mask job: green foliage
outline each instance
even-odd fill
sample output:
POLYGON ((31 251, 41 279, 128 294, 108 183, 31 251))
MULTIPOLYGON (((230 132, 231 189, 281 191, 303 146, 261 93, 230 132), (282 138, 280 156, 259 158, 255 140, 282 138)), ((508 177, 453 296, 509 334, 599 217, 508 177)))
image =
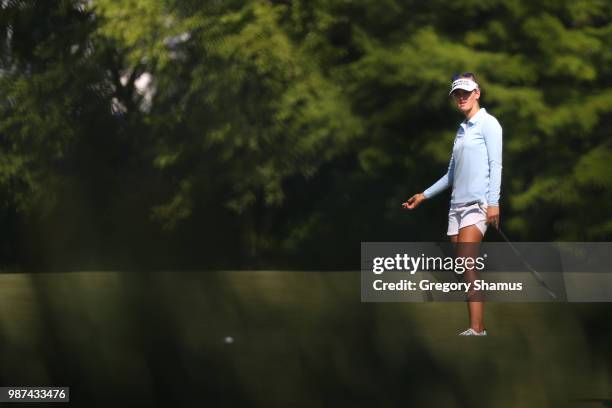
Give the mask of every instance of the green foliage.
POLYGON ((185 243, 195 236, 218 247, 218 260, 229 252, 248 263, 279 261, 286 255, 305 263, 320 255, 322 265, 329 261, 346 266, 358 242, 366 240, 438 240, 443 236, 445 199, 435 201, 417 218, 398 211, 400 202, 430 184, 446 170, 455 128, 461 119, 446 95, 452 73, 474 71, 483 89, 482 104, 501 121, 504 131, 504 174, 502 190, 502 215, 515 238, 534 240, 596 240, 611 238, 609 202, 612 198, 610 130, 612 50, 610 46, 612 7, 608 1, 407 1, 233 1, 215 2, 134 0, 52 3, 27 1, 2 3, 1 28, 0 183, 5 211, 17 209, 30 221, 42 214, 57 218, 69 208, 85 208, 71 231, 79 231, 87 216, 100 220, 88 229, 108 238, 104 220, 127 220, 134 225, 119 230, 125 242, 163 237, 185 243), (600 217, 588 217, 596 209, 600 217))

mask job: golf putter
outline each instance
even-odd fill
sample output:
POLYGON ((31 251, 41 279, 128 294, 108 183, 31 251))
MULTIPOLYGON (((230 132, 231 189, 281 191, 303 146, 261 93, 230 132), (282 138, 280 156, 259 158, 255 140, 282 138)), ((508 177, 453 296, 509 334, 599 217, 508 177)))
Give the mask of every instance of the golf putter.
POLYGON ((510 241, 499 227, 495 228, 502 237, 510 247, 515 254, 521 261, 524 265, 532 274, 541 286, 546 290, 548 294, 553 300, 557 300, 557 296, 548 285, 540 274, 529 264, 515 247, 510 241))

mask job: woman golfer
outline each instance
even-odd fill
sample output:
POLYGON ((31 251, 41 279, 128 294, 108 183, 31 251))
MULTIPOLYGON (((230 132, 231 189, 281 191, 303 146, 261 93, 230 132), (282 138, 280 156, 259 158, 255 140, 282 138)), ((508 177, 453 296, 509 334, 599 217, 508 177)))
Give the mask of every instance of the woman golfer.
MULTIPOLYGON (((423 201, 432 197, 452 185, 452 191, 447 234, 453 243, 480 243, 489 225, 499 228, 499 205, 502 164, 502 129, 498 121, 483 108, 479 107, 480 89, 473 73, 465 73, 453 77, 450 93, 459 109, 467 117, 461 122, 457 131, 447 173, 422 193, 416 194, 402 205, 407 209, 413 209, 419 206, 423 201)), ((486 336, 483 319, 484 305, 481 299, 468 301, 470 327, 459 335, 467 336, 486 336)), ((458 257, 461 253, 472 252, 475 245, 458 245, 458 257)), ((475 271, 467 271, 465 278, 472 281, 475 271)))

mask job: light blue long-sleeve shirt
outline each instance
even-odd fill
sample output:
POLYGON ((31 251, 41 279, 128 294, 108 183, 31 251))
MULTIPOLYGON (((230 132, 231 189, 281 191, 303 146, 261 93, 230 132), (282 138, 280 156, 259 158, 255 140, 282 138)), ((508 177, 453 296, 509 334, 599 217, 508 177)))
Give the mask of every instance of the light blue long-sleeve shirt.
POLYGON ((447 173, 424 192, 426 198, 432 197, 452 185, 451 205, 470 203, 477 201, 485 205, 498 206, 500 194, 502 165, 502 129, 497 119, 481 108, 471 119, 462 121, 457 132, 447 173))

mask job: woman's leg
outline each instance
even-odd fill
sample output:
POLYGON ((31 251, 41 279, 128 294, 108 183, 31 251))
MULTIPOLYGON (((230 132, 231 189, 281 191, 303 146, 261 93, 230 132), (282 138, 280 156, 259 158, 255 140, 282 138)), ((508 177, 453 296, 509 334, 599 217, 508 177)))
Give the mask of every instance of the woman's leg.
MULTIPOLYGON (((481 300, 469 300, 467 304, 470 322, 470 327, 477 332, 481 332, 485 329, 484 324, 484 302, 481 300)), ((460 229, 457 236, 451 237, 451 241, 458 244, 465 243, 480 243, 482 240, 482 234, 477 226, 471 225, 460 229)), ((479 245, 458 245, 457 256, 474 258, 478 256, 479 249, 479 245)), ((474 282, 477 278, 476 271, 473 269, 464 271, 464 277, 467 282, 474 282)), ((472 294, 476 299, 480 299, 481 294, 472 294)))

